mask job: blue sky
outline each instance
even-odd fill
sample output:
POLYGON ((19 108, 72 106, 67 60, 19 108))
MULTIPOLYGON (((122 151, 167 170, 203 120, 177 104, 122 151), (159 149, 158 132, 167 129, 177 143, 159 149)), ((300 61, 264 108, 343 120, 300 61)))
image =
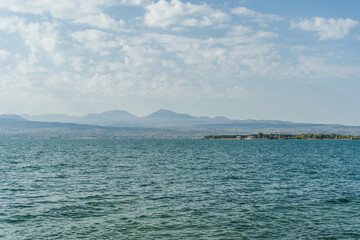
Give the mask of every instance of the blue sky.
POLYGON ((312 1, 262 0, 225 1, 143 0, 65 0, 59 1, 37 0, 0 1, 0 113, 30 114, 61 113, 73 115, 80 115, 117 109, 126 110, 141 117, 161 108, 194 115, 221 116, 239 119, 271 119, 318 123, 337 123, 353 125, 360 125, 360 29, 359 18, 360 2, 356 0, 333 1, 323 0, 312 1))

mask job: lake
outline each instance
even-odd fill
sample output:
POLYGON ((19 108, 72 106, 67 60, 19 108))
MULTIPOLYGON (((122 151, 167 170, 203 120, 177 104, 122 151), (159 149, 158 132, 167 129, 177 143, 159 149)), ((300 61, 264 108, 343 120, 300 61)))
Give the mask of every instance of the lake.
POLYGON ((0 140, 0 239, 301 239, 360 239, 360 141, 321 140, 156 140, 0 140))

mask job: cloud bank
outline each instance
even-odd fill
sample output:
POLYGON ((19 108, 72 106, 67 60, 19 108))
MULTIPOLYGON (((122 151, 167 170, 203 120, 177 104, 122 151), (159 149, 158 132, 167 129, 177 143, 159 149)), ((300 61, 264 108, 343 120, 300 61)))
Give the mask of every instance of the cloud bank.
POLYGON ((177 27, 203 27, 210 26, 217 23, 221 23, 225 21, 229 20, 229 16, 225 13, 221 11, 213 9, 206 4, 199 5, 188 3, 190 2, 184 3, 179 0, 171 0, 170 2, 163 0, 158 1, 158 2, 150 4, 146 6, 146 12, 144 18, 144 22, 147 26, 156 27, 166 28, 173 25, 177 25, 177 27))
POLYGON ((338 19, 332 19, 334 18, 327 19, 319 17, 317 17, 310 19, 306 19, 299 22, 291 22, 291 29, 295 29, 298 28, 306 31, 310 31, 317 32, 319 40, 326 40, 333 39, 335 40, 343 38, 350 32, 350 29, 354 28, 359 22, 355 20, 349 18, 343 19, 342 18, 338 19))
POLYGON ((66 0, 58 2, 44 0, 0 1, 0 8, 5 14, 0 19, 0 103, 0 108, 11 111, 11 106, 22 106, 21 112, 38 113, 51 111, 54 107, 59 111, 83 111, 87 108, 107 106, 118 108, 116 104, 127 104, 137 98, 138 106, 150 101, 175 102, 197 101, 205 105, 223 101, 229 104, 255 103, 261 98, 283 95, 282 86, 289 86, 293 95, 297 94, 298 85, 305 86, 336 84, 360 78, 360 69, 348 45, 340 45, 347 35, 358 44, 357 20, 350 18, 325 18, 317 17, 298 20, 278 14, 266 14, 243 6, 229 7, 223 3, 170 0, 149 1, 145 0, 96 1, 92 0, 66 0), (295 37, 297 29, 316 33, 322 44, 322 49, 318 49, 318 42, 295 37), (326 40, 336 40, 340 46, 329 45, 326 40), (20 102, 27 102, 27 107, 20 102))

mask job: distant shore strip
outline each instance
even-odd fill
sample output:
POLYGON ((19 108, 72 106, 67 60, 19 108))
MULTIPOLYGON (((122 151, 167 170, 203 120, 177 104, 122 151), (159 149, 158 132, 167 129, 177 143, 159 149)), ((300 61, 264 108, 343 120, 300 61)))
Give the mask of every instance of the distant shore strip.
POLYGON ((276 140, 287 139, 285 140, 292 139, 309 139, 314 140, 318 139, 323 140, 360 140, 360 136, 348 135, 335 134, 333 133, 329 134, 325 134, 321 133, 317 134, 310 133, 304 134, 283 134, 269 133, 271 134, 257 133, 259 134, 239 135, 212 135, 204 136, 204 139, 226 140, 243 140, 264 139, 272 139, 276 140))

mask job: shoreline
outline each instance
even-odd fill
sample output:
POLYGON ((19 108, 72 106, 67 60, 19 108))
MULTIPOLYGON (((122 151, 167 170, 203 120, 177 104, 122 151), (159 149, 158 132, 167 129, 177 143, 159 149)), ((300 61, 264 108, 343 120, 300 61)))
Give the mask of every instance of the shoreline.
POLYGON ((208 135, 203 137, 203 139, 216 140, 360 140, 360 136, 352 135, 345 135, 330 133, 332 134, 325 134, 321 133, 317 134, 312 133, 302 134, 287 134, 271 133, 267 134, 260 133, 256 134, 242 135, 208 135))

